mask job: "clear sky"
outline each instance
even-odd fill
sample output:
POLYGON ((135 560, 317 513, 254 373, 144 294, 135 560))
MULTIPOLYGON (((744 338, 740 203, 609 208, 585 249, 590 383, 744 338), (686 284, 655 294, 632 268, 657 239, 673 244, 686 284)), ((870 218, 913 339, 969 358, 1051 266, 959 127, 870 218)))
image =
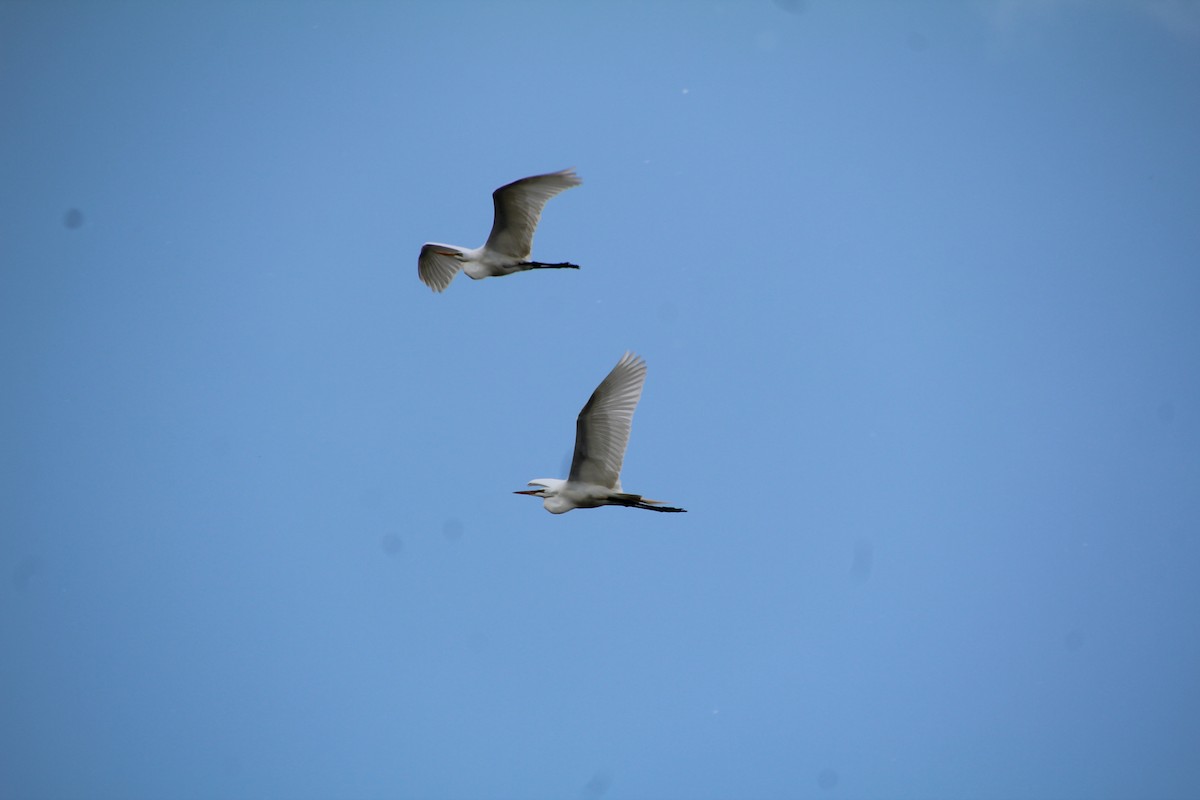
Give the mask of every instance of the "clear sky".
POLYGON ((16 798, 1193 798, 1200 795, 1200 7, 1195 2, 413 2, 7 2, 0 9, 0 796, 16 798), (627 348, 650 367, 622 477, 626 488, 689 509, 673 516, 612 507, 553 516, 516 491, 533 477, 564 477, 579 408, 627 348), (583 266, 473 282, 461 276, 439 296, 417 281, 416 254, 425 240, 481 245, 491 224, 491 190, 524 176, 574 166, 585 182, 547 205, 533 256, 583 266))

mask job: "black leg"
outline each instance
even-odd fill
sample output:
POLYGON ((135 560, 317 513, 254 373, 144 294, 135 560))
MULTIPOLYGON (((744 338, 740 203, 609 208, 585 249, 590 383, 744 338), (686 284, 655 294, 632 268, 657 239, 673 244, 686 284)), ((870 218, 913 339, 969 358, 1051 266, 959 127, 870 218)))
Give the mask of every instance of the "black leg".
POLYGON ((578 265, 566 262, 555 263, 537 262, 522 262, 520 266, 524 269, 537 269, 562 268, 581 269, 578 265))

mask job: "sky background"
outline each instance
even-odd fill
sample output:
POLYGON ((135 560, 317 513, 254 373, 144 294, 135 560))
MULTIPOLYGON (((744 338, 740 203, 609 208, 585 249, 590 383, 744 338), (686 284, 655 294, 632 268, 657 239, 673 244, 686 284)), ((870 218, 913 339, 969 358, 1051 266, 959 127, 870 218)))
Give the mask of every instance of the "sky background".
POLYGON ((0 9, 0 797, 23 798, 1195 798, 1200 792, 1200 3, 1189 2, 961 2, 81 3, 5 1, 0 9), (689 509, 673 516, 612 507, 553 516, 515 491, 532 478, 566 476, 577 412, 627 348, 645 356, 650 369, 621 478, 626 488, 689 509), (585 182, 546 206, 533 257, 583 267, 455 283, 438 296, 417 281, 416 256, 425 240, 480 245, 491 226, 491 190, 523 176, 574 166, 585 182))

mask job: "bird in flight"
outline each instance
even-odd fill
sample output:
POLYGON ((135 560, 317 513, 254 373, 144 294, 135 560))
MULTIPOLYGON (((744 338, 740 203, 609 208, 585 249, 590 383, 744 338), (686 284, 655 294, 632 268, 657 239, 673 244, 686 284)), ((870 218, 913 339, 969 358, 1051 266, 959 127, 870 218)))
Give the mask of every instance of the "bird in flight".
POLYGON ((569 476, 566 480, 547 478, 531 480, 528 485, 534 487, 514 493, 543 498, 545 510, 555 514, 565 513, 575 508, 591 508, 607 505, 617 505, 663 512, 684 512, 684 509, 667 506, 662 502, 622 491, 619 476, 631 429, 633 415, 642 393, 647 368, 644 360, 628 351, 597 388, 578 416, 576 440, 569 476))
POLYGON ((494 222, 487 241, 478 249, 438 243, 427 243, 422 246, 418 261, 419 279, 437 293, 444 291, 462 268, 471 279, 501 276, 532 269, 561 268, 579 269, 578 265, 566 262, 550 263, 529 260, 535 230, 546 202, 561 192, 581 184, 581 180, 572 169, 524 178, 501 187, 493 192, 494 222))

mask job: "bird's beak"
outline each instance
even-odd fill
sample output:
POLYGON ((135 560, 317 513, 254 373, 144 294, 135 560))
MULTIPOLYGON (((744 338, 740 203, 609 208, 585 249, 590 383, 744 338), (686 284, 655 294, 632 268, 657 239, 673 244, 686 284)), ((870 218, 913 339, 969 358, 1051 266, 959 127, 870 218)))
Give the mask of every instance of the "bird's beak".
POLYGON ((522 495, 537 496, 541 489, 533 489, 531 490, 523 490, 515 491, 512 493, 522 495))

